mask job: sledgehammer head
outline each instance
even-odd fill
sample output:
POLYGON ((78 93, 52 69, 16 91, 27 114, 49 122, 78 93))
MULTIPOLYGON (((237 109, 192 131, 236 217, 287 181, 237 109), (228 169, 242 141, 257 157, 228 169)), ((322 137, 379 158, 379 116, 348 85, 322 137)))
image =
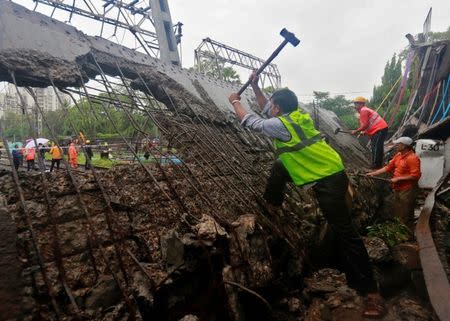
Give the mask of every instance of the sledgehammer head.
POLYGON ((290 43, 295 47, 296 46, 300 43, 300 41, 294 34, 290 32, 285 28, 283 28, 280 33, 281 36, 284 37, 285 40, 290 43))

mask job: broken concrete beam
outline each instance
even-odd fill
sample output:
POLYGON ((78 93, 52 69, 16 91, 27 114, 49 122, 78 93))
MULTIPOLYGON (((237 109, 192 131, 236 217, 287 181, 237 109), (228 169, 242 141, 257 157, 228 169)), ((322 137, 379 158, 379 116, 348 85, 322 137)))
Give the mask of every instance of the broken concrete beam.
MULTIPOLYGON (((50 78, 59 87, 77 87, 102 73, 112 76, 120 76, 122 72, 126 78, 131 81, 132 88, 148 93, 163 103, 170 109, 189 116, 194 119, 198 116, 216 122, 228 124, 235 119, 233 108, 228 101, 229 93, 238 91, 238 85, 225 82, 176 66, 163 63, 158 59, 130 49, 99 37, 88 36, 71 26, 6 0, 0 0, 0 81, 13 82, 10 72, 14 72, 18 86, 46 87, 51 85, 50 78)), ((318 110, 319 128, 331 143, 347 161, 358 167, 367 164, 366 158, 367 150, 359 144, 357 140, 349 135, 336 137, 334 133, 335 128, 341 127, 334 113, 322 110, 318 110)), ((249 110, 257 108, 252 90, 247 90, 241 96, 243 105, 249 110)))
MULTIPOLYGON (((217 120, 232 117, 232 108, 227 99, 230 93, 238 90, 238 86, 211 78, 176 66, 163 63, 158 59, 124 47, 102 38, 88 36, 71 26, 6 0, 0 0, 0 81, 13 82, 8 72, 13 70, 19 85, 25 86, 44 87, 50 86, 50 76, 58 87, 79 86, 81 82, 77 68, 79 68, 84 82, 101 72, 93 60, 94 56, 104 73, 113 76, 119 75, 117 64, 122 68, 126 77, 134 81, 133 86, 145 92, 147 86, 142 86, 138 72, 157 99, 161 100, 170 108, 181 108, 188 104, 200 115, 217 120), (213 107, 215 114, 210 114, 213 107), (210 106, 213 100, 215 106, 210 106)), ((248 107, 253 104, 254 97, 247 91, 243 95, 243 103, 248 107)))

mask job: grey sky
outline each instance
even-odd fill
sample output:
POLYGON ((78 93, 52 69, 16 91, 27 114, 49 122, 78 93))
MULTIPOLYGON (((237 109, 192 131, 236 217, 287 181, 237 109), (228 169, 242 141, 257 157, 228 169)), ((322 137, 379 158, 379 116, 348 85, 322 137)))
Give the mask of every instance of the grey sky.
POLYGON ((400 51, 408 44, 404 34, 420 32, 429 7, 433 6, 432 30, 443 31, 450 25, 450 1, 446 0, 399 0, 395 1, 387 0, 369 1, 365 0, 328 1, 282 0, 284 1, 254 0, 228 1, 224 0, 197 0, 193 1, 179 0, 169 0, 173 22, 181 21, 185 24, 183 32, 183 63, 186 67, 193 65, 193 51, 203 38, 207 37, 254 54, 265 59, 282 40, 278 33, 284 27, 295 33, 302 42, 298 47, 286 47, 275 62, 280 70, 284 87, 288 86, 298 93, 301 100, 308 100, 313 90, 329 91, 334 93, 363 91, 362 95, 370 96, 374 84, 379 83, 387 60, 395 53, 400 51))
MULTIPOLYGON (((183 66, 187 68, 193 65, 194 51, 203 38, 209 37, 215 40, 251 53, 264 59, 268 57, 282 39, 278 32, 284 27, 297 35, 301 42, 297 48, 288 45, 275 61, 281 73, 283 85, 292 88, 303 102, 311 101, 312 90, 330 91, 332 93, 346 93, 349 98, 356 95, 371 96, 373 85, 379 83, 383 73, 384 65, 394 52, 399 52, 408 44, 404 35, 408 33, 416 34, 422 30, 422 25, 429 8, 433 6, 433 12, 431 28, 435 31, 444 31, 450 24, 450 0, 444 0, 344 0, 340 1, 270 0, 168 0, 174 24, 178 21, 184 22, 182 44, 183 66)), ((90 28, 81 22, 82 28, 74 18, 73 25, 91 35, 90 28)), ((14 0, 14 2, 33 8, 34 4, 32 0, 14 0)), ((247 79, 248 72, 240 72, 243 81, 247 79)), ((68 14, 56 18, 65 21, 68 14)), ((48 8, 46 13, 50 13, 52 9, 48 8)), ((101 0, 90 0, 96 2, 101 0)))

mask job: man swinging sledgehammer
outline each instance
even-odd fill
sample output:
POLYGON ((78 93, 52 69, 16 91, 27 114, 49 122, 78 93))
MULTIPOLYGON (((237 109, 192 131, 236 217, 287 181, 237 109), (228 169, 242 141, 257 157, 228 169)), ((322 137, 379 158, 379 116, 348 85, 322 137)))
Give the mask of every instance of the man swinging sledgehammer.
POLYGON ((264 197, 269 204, 280 207, 283 203, 285 186, 287 182, 292 182, 298 186, 314 183, 313 188, 320 207, 331 228, 338 239, 338 250, 343 262, 343 268, 349 285, 368 298, 362 316, 373 318, 379 318, 383 316, 385 310, 383 301, 377 290, 377 286, 367 252, 361 238, 351 220, 350 209, 345 200, 348 187, 348 180, 343 163, 338 153, 321 138, 320 132, 315 129, 311 116, 300 108, 295 93, 288 89, 277 90, 268 100, 263 94, 258 85, 258 78, 254 73, 251 77, 251 84, 257 99, 258 104, 268 119, 247 112, 241 104, 240 97, 237 93, 232 93, 229 97, 229 101, 233 106, 241 125, 273 139, 274 144, 278 158, 274 163, 266 187, 264 197))

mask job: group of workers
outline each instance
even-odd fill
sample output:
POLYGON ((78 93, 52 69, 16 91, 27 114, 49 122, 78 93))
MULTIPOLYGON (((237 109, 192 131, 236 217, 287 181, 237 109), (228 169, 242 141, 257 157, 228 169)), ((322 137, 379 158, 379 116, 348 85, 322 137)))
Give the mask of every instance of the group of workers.
MULTIPOLYGON (((297 96, 290 89, 281 89, 274 92, 269 99, 264 96, 258 84, 258 77, 254 72, 251 77, 251 85, 264 117, 248 112, 240 102, 241 97, 236 93, 230 94, 229 99, 242 126, 273 139, 277 159, 274 162, 266 186, 264 197, 268 204, 268 209, 275 214, 280 212, 283 201, 286 184, 291 182, 298 186, 312 186, 322 212, 337 239, 336 246, 341 259, 348 284, 366 297, 363 316, 369 318, 381 318, 385 313, 384 301, 379 293, 367 251, 361 238, 352 221, 349 204, 346 202, 349 182, 341 157, 323 138, 315 127, 310 115, 299 107, 297 96)), ((387 165, 383 167, 384 144, 389 126, 378 113, 366 106, 366 98, 358 97, 353 100, 355 109, 359 113, 360 127, 352 131, 353 135, 365 134, 370 137, 372 153, 370 170, 367 174, 369 177, 389 172, 394 174, 390 181, 394 190, 396 201, 395 212, 412 231, 414 222, 414 206, 420 172, 420 161, 413 151, 413 140, 408 137, 401 137, 394 141, 398 153, 387 165)))
MULTIPOLYGON (((40 168, 47 172, 45 154, 49 153, 51 159, 51 163, 49 171, 52 172, 56 165, 56 170, 60 170, 60 164, 64 154, 61 147, 59 147, 54 143, 46 145, 39 143, 37 147, 31 146, 27 148, 23 146, 19 147, 17 143, 11 152, 14 166, 17 171, 21 165, 22 167, 25 159, 27 171, 31 171, 40 168), (35 166, 38 160, 38 168, 35 166)), ((71 168, 78 168, 78 149, 74 142, 70 142, 64 149, 67 149, 67 160, 71 168)), ((85 167, 87 170, 90 166, 90 161, 93 156, 93 152, 91 146, 87 145, 91 142, 87 140, 85 145, 86 157, 85 167)))

